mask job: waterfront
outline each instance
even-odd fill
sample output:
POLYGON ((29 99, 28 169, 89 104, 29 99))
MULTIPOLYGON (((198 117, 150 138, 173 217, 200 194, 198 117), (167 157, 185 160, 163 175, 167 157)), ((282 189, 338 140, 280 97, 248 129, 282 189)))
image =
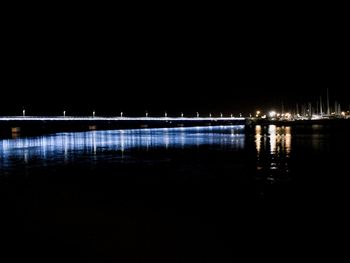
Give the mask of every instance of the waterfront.
POLYGON ((288 253, 306 250, 310 252, 309 241, 323 241, 324 233, 335 231, 335 227, 324 224, 320 232, 314 221, 323 222, 322 216, 330 212, 335 218, 341 217, 337 208, 342 202, 333 202, 346 181, 346 172, 350 144, 348 124, 340 127, 316 125, 296 126, 257 125, 253 126, 234 126, 98 131, 63 133, 34 137, 0 140, 0 182, 1 204, 3 208, 2 225, 6 226, 2 239, 6 245, 2 248, 15 256, 20 252, 38 260, 73 258, 99 260, 110 259, 130 262, 232 262, 237 254, 244 254, 248 259, 252 254, 243 251, 254 251, 260 255, 278 251, 288 253))

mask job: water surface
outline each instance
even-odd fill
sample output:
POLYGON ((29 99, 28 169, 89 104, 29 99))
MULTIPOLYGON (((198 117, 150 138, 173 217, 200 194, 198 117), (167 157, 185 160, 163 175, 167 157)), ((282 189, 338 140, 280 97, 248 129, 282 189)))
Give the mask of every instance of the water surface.
POLYGON ((0 140, 0 189, 3 214, 2 221, 7 227, 2 239, 6 241, 6 251, 24 251, 29 257, 45 260, 55 254, 62 261, 68 256, 73 259, 116 260, 127 262, 232 262, 236 255, 248 251, 268 251, 264 244, 270 236, 275 240, 268 245, 282 252, 303 250, 306 238, 317 239, 319 232, 314 228, 313 220, 332 207, 334 216, 339 215, 336 206, 326 206, 344 184, 345 172, 349 147, 348 128, 340 129, 320 126, 295 127, 270 125, 266 126, 234 126, 98 131, 53 134, 44 136, 0 140), (297 237, 298 243, 289 242, 297 237), (325 184, 328 195, 323 191, 325 184))

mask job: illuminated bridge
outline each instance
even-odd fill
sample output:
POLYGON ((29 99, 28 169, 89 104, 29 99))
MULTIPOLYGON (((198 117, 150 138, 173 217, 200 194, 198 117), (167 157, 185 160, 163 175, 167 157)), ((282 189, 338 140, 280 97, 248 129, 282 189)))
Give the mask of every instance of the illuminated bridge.
POLYGON ((12 116, 0 117, 0 134, 5 135, 16 133, 30 134, 33 133, 67 131, 98 130, 107 129, 119 129, 142 128, 182 127, 205 126, 238 125, 245 124, 246 119, 241 117, 199 117, 197 114, 197 117, 170 117, 166 116, 162 117, 151 117, 147 116, 143 117, 100 117, 96 116, 84 117, 60 116, 12 116))

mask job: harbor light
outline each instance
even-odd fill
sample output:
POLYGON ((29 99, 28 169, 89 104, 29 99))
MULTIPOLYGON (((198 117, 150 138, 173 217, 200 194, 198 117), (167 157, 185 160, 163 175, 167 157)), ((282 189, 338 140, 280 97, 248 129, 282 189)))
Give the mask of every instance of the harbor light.
POLYGON ((262 111, 257 110, 256 113, 256 118, 258 118, 260 116, 261 112, 262 111))
POLYGON ((276 111, 271 111, 270 110, 269 115, 271 118, 275 118, 277 115, 276 111))

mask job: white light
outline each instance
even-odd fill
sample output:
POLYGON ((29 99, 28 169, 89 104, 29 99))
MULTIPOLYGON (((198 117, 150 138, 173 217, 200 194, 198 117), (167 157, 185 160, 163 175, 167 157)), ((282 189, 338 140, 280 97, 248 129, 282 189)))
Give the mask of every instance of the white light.
POLYGON ((271 111, 269 114, 270 117, 272 118, 276 117, 277 113, 275 111, 271 111))
POLYGON ((0 117, 0 121, 9 121, 13 120, 13 121, 17 120, 30 121, 63 121, 61 120, 68 121, 86 121, 94 119, 94 120, 107 121, 125 121, 129 120, 134 121, 147 121, 145 120, 153 121, 182 120, 187 121, 191 121, 196 120, 196 121, 219 120, 245 120, 245 117, 232 117, 234 118, 228 117, 219 118, 199 117, 166 117, 168 118, 162 117, 92 117, 85 117, 69 116, 65 117, 61 116, 54 116, 50 117, 46 116, 28 116, 24 117, 20 116, 15 116, 11 117, 0 117))

